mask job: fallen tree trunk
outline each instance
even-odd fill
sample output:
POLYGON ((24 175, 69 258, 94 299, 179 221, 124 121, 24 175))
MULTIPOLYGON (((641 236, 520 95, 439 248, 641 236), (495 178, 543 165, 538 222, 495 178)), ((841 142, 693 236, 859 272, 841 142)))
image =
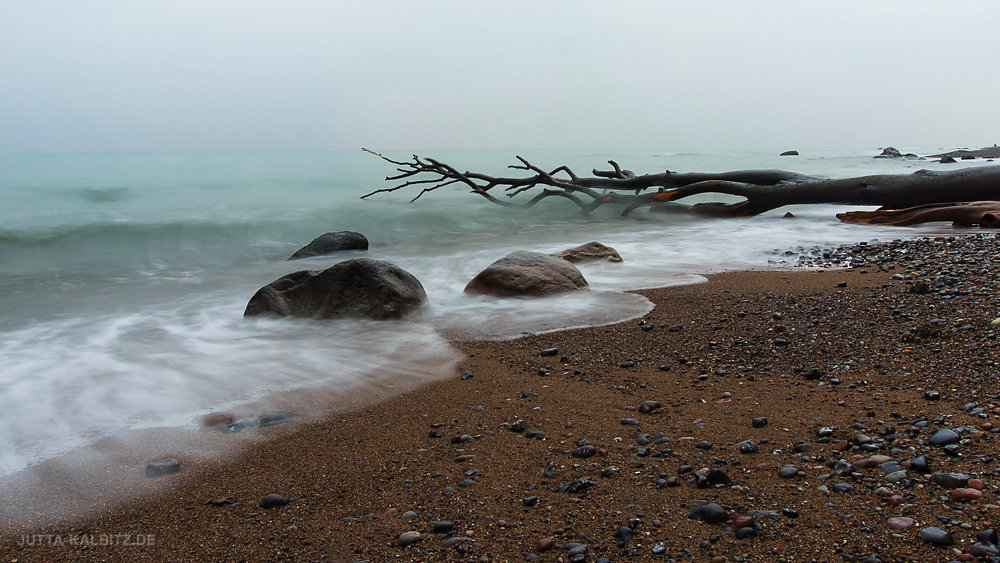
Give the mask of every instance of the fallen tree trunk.
POLYGON ((963 227, 976 226, 994 228, 1000 226, 1000 201, 983 201, 979 202, 930 204, 902 209, 881 209, 873 211, 854 211, 836 214, 839 219, 845 222, 904 226, 941 221, 950 221, 956 226, 963 227))
MULTIPOLYGON (((779 170, 747 170, 714 174, 665 172, 655 174, 637 175, 610 160, 613 171, 593 171, 593 177, 580 177, 564 165, 547 172, 518 156, 519 164, 508 167, 530 173, 520 177, 502 177, 473 172, 460 172, 452 166, 433 159, 415 156, 409 161, 396 161, 367 149, 363 149, 397 166, 398 174, 385 180, 401 182, 394 186, 376 190, 362 197, 414 187, 422 187, 411 202, 430 192, 452 184, 464 185, 474 193, 498 204, 529 207, 548 197, 562 197, 575 203, 585 215, 604 205, 621 206, 623 216, 640 207, 668 207, 694 213, 728 217, 751 216, 789 205, 817 204, 868 205, 897 210, 933 204, 1000 200, 1000 166, 981 167, 939 172, 923 170, 907 175, 878 175, 841 179, 821 179, 779 170), (709 193, 723 194, 745 198, 737 203, 714 202, 683 205, 676 202, 687 197, 709 193), (536 194, 529 199, 514 202, 515 197, 530 192, 536 194), (508 199, 499 199, 491 192, 497 187, 508 199)), ((950 205, 940 207, 934 217, 946 217, 948 209, 968 218, 967 209, 950 205)), ((849 216, 857 222, 880 222, 874 219, 863 220, 858 216, 849 216)))

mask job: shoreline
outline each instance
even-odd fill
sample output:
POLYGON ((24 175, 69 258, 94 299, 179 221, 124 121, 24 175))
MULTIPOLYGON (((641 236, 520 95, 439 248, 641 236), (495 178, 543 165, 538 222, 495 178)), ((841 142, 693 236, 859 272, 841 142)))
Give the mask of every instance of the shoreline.
MULTIPOLYGON (((0 554, 18 560, 95 557, 111 559, 283 558, 346 561, 396 558, 434 560, 570 560, 583 544, 587 560, 668 559, 833 560, 843 554, 884 559, 947 559, 970 553, 977 534, 998 519, 995 420, 998 416, 991 321, 998 316, 996 238, 975 235, 851 247, 869 264, 846 270, 756 270, 710 274, 706 283, 637 291, 656 305, 643 319, 495 341, 452 341, 463 354, 452 376, 373 404, 313 421, 268 428, 266 438, 221 460, 183 465, 182 473, 143 481, 143 490, 123 505, 99 498, 64 497, 64 509, 83 501, 106 513, 37 528, 13 519, 14 511, 29 512, 41 501, 28 491, 7 490, 0 518, 0 554), (25 536, 68 537, 73 534, 155 536, 154 544, 29 545, 25 536), (982 487, 943 487, 910 463, 922 455, 930 457, 932 471, 961 472, 982 482, 982 487), (713 524, 688 518, 698 499, 725 509, 727 521, 713 524), (928 443, 931 429, 958 429, 956 456, 928 443), (955 547, 921 541, 919 531, 932 526, 950 534, 955 547), (271 492, 295 499, 286 507, 263 509, 256 504, 271 492), (909 293, 915 281, 954 278, 928 293, 909 293), (881 464, 892 462, 906 475, 890 482, 881 464), (636 410, 651 399, 663 405, 649 414, 636 410), (225 496, 239 502, 229 507, 204 503, 225 496), (893 517, 913 518, 912 527, 897 529, 893 517), (758 452, 741 453, 743 440, 753 440, 758 452), (790 465, 797 471, 787 479, 777 474, 790 465), (750 422, 763 416, 769 421, 759 428, 750 422), (819 436, 822 428, 835 428, 831 437, 819 436), (941 399, 923 398, 932 389, 941 399)), ((59 483, 50 483, 46 491, 58 507, 59 483)), ((212 433, 208 441, 222 443, 233 436, 212 433)))

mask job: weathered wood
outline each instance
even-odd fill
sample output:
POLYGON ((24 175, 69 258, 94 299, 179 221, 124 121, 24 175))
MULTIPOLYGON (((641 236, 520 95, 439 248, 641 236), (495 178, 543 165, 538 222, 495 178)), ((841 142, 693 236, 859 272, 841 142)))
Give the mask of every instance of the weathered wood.
POLYGON ((924 205, 902 209, 881 209, 873 211, 854 211, 836 214, 841 221, 855 223, 890 225, 905 226, 933 222, 948 221, 959 227, 977 226, 991 228, 1000 228, 1000 201, 982 201, 965 203, 956 202, 924 205))
POLYGON ((1000 165, 939 172, 921 170, 911 174, 877 175, 840 179, 821 179, 781 170, 747 170, 718 173, 679 173, 668 171, 652 174, 638 175, 609 160, 612 171, 593 170, 593 177, 580 177, 565 165, 547 172, 518 156, 519 163, 508 168, 531 173, 521 177, 499 177, 473 172, 460 172, 451 166, 433 159, 415 156, 409 161, 396 161, 367 149, 363 149, 397 166, 398 174, 385 180, 401 182, 394 186, 375 190, 362 197, 418 186, 423 188, 411 201, 439 188, 454 184, 466 185, 475 194, 502 205, 528 207, 550 197, 562 197, 573 202, 586 214, 604 205, 621 206, 623 216, 640 207, 664 208, 708 215, 730 217, 751 216, 789 205, 818 204, 871 205, 897 210, 932 204, 993 201, 1000 200, 1000 165), (676 202, 691 196, 710 193, 742 197, 743 201, 734 203, 710 202, 687 206, 676 202), (518 195, 533 191, 534 196, 527 200, 511 201, 518 195), (501 188, 507 200, 495 197, 491 190, 501 188))

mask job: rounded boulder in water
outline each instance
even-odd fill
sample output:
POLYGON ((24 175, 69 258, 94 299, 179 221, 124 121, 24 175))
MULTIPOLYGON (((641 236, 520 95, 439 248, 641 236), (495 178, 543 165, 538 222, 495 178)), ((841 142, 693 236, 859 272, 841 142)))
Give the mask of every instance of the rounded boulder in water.
POLYGON ((300 271, 285 276, 261 288, 249 301, 243 316, 272 315, 302 317, 318 319, 335 318, 354 318, 387 319, 400 318, 422 307, 428 301, 423 286, 413 275, 392 263, 366 258, 343 261, 323 271, 300 271))
POLYGON ((588 283, 579 270, 568 261, 538 252, 516 251, 494 262, 474 277, 464 289, 465 293, 492 295, 498 297, 538 296, 578 290, 588 287, 588 283))

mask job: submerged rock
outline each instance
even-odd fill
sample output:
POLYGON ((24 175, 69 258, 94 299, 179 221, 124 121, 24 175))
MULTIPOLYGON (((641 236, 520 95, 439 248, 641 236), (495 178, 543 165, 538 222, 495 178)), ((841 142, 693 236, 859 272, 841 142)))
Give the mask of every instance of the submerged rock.
POLYGON ((368 250, 369 242, 365 236, 360 233, 349 231, 341 231, 339 232, 328 232, 318 237, 304 247, 295 252, 288 260, 293 260, 329 254, 342 251, 353 250, 368 250))
POLYGON ((582 289, 588 287, 588 283, 578 269, 567 261, 547 254, 525 251, 516 251, 490 265, 474 277, 465 288, 466 293, 491 295, 499 297, 538 296, 582 289))
POLYGON ((179 462, 172 458, 147 463, 145 470, 145 476, 151 478, 159 477, 165 475, 179 472, 180 470, 179 462))
POLYGON ((253 316, 265 314, 323 319, 340 317, 382 319, 399 318, 423 306, 428 298, 419 281, 408 272, 389 262, 367 258, 360 258, 339 263, 323 271, 300 271, 284 276, 260 289, 249 301, 243 316, 253 316))
POLYGON ((604 261, 616 263, 624 261, 616 250, 601 243, 594 241, 553 254, 553 256, 566 260, 572 263, 579 263, 599 261, 604 261))

